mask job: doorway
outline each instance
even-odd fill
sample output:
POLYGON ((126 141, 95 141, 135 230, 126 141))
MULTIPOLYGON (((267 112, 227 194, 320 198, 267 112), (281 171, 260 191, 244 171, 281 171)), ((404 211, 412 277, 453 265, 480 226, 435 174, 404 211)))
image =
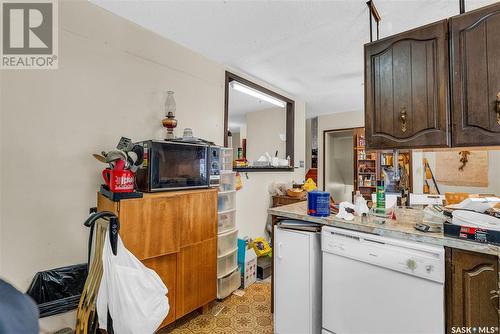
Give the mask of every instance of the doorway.
POLYGON ((331 130, 324 131, 323 136, 324 157, 323 158, 323 190, 329 192, 333 197, 336 203, 344 201, 352 201, 354 186, 354 129, 331 130))

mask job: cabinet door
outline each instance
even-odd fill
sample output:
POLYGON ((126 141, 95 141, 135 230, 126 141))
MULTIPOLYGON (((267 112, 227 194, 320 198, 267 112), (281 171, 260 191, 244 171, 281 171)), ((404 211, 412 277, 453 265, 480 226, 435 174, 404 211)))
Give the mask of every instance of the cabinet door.
POLYGON ((160 326, 160 328, 165 326, 173 322, 176 318, 176 286, 177 258, 177 254, 172 254, 149 259, 142 261, 145 266, 155 271, 160 277, 166 286, 167 286, 168 292, 167 296, 169 300, 169 304, 170 308, 166 318, 164 320, 160 326))
POLYGON ((452 92, 453 146, 500 145, 500 32, 500 2, 496 4, 479 9, 450 19, 451 46, 452 92))
POLYGON ((120 201, 119 217, 121 225, 120 228, 120 234, 126 247, 140 260, 168 254, 174 253, 179 251, 179 234, 180 226, 184 222, 180 222, 178 217, 179 205, 178 197, 163 197, 145 196, 144 198, 138 199, 130 199, 120 201))
POLYGON ((430 147, 445 147, 450 145, 448 118, 449 102, 448 69, 447 19, 439 22, 393 36, 365 45, 365 115, 366 147, 372 149, 430 147))
POLYGON ((196 244, 181 248, 178 258, 177 277, 177 299, 176 314, 178 318, 208 303, 216 298, 217 280, 217 238, 213 238, 196 244))
POLYGON ((310 259, 311 240, 308 234, 294 231, 286 230, 275 227, 274 234, 275 249, 274 272, 274 324, 276 333, 310 333, 312 326, 311 311, 312 307, 311 300, 311 284, 316 283, 311 281, 312 277, 310 259))
POLYGON ((179 221, 183 223, 180 224, 180 248, 206 240, 211 239, 217 236, 217 191, 206 191, 204 192, 197 192, 179 196, 177 204, 179 207, 179 221))
POLYGON ((447 249, 447 275, 446 279, 447 285, 447 318, 448 332, 451 332, 452 327, 491 327, 489 326, 498 327, 499 323, 498 304, 498 298, 491 298, 498 289, 498 260, 496 256, 476 253, 454 249, 447 249))

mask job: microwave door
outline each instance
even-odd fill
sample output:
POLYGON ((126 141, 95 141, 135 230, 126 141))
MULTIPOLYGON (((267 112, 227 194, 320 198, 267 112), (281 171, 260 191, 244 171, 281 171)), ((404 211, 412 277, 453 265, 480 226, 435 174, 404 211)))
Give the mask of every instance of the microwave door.
POLYGON ((207 187, 208 183, 207 166, 207 150, 205 146, 189 145, 176 144, 172 143, 166 144, 162 143, 153 152, 152 190, 168 190, 192 188, 202 188, 207 187))

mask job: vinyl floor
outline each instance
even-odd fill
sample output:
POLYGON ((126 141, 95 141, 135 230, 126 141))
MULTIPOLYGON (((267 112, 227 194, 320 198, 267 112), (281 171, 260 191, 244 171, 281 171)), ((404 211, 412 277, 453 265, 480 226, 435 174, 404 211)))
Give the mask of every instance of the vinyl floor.
POLYGON ((269 334, 273 333, 273 326, 271 310, 271 284, 268 282, 258 282, 252 285, 248 288, 243 296, 232 295, 222 301, 210 304, 210 310, 204 314, 200 312, 194 312, 180 319, 173 324, 168 326, 159 332, 162 334, 170 333, 177 334, 210 333, 217 334, 230 334, 234 333, 249 334, 269 334))

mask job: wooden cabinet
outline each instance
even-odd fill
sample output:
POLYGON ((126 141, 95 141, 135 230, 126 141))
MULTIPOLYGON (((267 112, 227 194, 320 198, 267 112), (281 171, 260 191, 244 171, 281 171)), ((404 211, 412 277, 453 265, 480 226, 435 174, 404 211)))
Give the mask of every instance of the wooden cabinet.
POLYGON ((448 81, 448 62, 447 19, 439 22, 393 36, 365 45, 365 119, 366 145, 368 149, 408 148, 427 147, 444 147, 450 145, 448 120, 448 81))
POLYGON ((450 19, 452 99, 453 142, 454 146, 500 145, 500 2, 492 5, 454 17, 450 19))
POLYGON ((307 201, 305 197, 292 197, 285 195, 276 195, 272 196, 272 207, 277 207, 292 204, 303 201, 307 201))
POLYGON ((499 327, 499 314, 497 310, 499 306, 499 302, 497 292, 499 288, 498 283, 498 258, 495 256, 447 248, 446 251, 446 298, 447 332, 452 333, 452 327, 499 327))
POLYGON ((148 267, 156 271, 167 287, 170 307, 169 313, 160 327, 165 326, 190 312, 207 304, 216 298, 217 270, 217 189, 206 189, 200 190, 169 192, 146 194, 141 199, 129 199, 114 202, 98 193, 98 211, 111 211, 118 215, 120 222, 120 234, 125 246, 140 260, 148 267))

